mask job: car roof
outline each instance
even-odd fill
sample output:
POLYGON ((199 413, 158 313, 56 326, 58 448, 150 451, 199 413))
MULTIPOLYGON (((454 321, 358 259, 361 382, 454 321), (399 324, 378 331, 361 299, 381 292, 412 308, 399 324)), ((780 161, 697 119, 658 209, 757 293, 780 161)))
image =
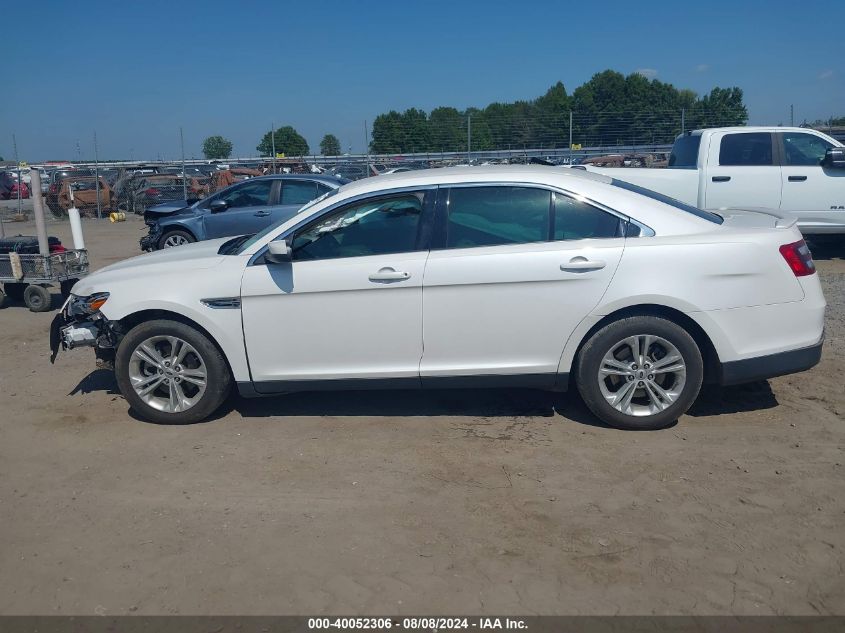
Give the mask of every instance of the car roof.
POLYGON ((376 178, 368 178, 352 182, 344 186, 344 192, 351 194, 365 193, 390 188, 454 184, 472 182, 505 182, 561 185, 561 179, 575 179, 591 181, 597 183, 610 184, 612 180, 608 176, 584 170, 555 166, 529 165, 490 165, 488 166, 436 168, 408 171, 390 174, 383 174, 376 178))
POLYGON ((249 180, 270 179, 281 179, 279 180, 294 179, 301 180, 303 179, 329 183, 334 184, 342 184, 345 180, 334 175, 316 174, 268 174, 266 175, 253 177, 249 180))

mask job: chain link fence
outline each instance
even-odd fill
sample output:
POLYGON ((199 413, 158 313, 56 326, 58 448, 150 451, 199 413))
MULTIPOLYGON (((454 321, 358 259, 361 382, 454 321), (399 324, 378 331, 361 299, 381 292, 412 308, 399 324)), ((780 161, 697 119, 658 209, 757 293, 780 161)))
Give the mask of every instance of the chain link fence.
MULTIPOLYGON (((536 163, 554 165, 591 163, 596 165, 665 168, 674 137, 693 129, 736 125, 745 120, 745 111, 700 109, 584 112, 568 111, 547 114, 491 106, 480 112, 439 109, 430 114, 417 110, 380 115, 372 125, 363 124, 363 151, 332 156, 309 154, 293 156, 284 153, 285 147, 274 147, 277 155, 237 157, 213 161, 192 159, 165 160, 96 160, 26 166, 8 162, 0 166, 0 216, 6 222, 27 218, 31 211, 31 169, 40 169, 44 202, 55 217, 64 217, 72 204, 85 215, 105 218, 110 212, 141 213, 149 206, 171 200, 192 200, 202 198, 237 181, 268 173, 329 173, 354 180, 393 171, 461 165, 536 163)), ((845 137, 845 130, 822 129, 824 132, 845 137)))

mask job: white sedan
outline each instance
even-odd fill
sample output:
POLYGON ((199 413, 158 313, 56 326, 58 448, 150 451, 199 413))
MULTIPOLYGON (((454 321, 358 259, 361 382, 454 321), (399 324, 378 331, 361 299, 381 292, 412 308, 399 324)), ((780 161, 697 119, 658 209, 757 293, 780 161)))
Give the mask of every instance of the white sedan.
POLYGON ((243 397, 309 390, 442 387, 525 387, 564 391, 573 384, 597 418, 618 428, 651 429, 670 425, 692 405, 704 381, 732 384, 805 370, 817 364, 821 354, 825 303, 811 255, 794 223, 774 213, 738 210, 713 214, 606 176, 539 166, 501 166, 416 171, 353 182, 310 203, 293 218, 253 236, 203 242, 140 256, 105 268, 78 282, 50 333, 53 349, 93 345, 101 366, 114 366, 121 392, 138 414, 161 423, 188 423, 206 418, 219 407, 235 384, 243 397))

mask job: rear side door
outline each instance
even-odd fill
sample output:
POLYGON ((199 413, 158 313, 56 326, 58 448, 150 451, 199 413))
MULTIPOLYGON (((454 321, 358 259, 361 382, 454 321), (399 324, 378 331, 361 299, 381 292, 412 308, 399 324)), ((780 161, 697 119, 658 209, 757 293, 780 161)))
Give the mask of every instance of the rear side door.
POLYGON ((624 222, 620 217, 566 195, 535 186, 485 185, 442 189, 438 200, 435 242, 427 263, 423 285, 423 354, 420 371, 423 384, 432 386, 459 378, 463 384, 518 384, 537 387, 553 387, 563 346, 578 323, 594 308, 609 285, 624 248, 624 222))
POLYGON ((782 191, 781 210, 798 218, 800 228, 806 233, 839 232, 845 231, 845 170, 823 167, 821 163, 826 151, 835 145, 823 137, 809 132, 785 132, 777 134, 782 156, 782 191))
POLYGON ((272 221, 272 196, 276 181, 272 179, 252 179, 232 186, 209 198, 204 205, 206 212, 204 220, 207 239, 256 233, 270 225, 272 221), (213 213, 209 206, 216 200, 226 201, 226 208, 213 213))
POLYGON ((708 152, 707 169, 705 173, 705 209, 736 208, 762 208, 779 209, 781 200, 781 180, 780 167, 776 157, 773 134, 766 132, 738 132, 718 132, 712 136, 708 152))

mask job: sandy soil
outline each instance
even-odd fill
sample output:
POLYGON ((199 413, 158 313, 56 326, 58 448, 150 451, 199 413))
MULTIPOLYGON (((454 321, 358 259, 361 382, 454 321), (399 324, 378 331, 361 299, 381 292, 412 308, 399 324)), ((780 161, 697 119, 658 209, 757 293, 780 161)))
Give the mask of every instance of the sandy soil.
MULTIPOLYGON (((807 373, 730 389, 707 389, 691 412, 673 428, 653 433, 622 432, 597 425, 575 396, 519 391, 470 391, 304 394, 259 401, 233 400, 216 420, 183 428, 158 426, 133 418, 108 372, 95 370, 88 350, 65 354, 50 366, 46 331, 53 314, 32 314, 20 305, 0 309, 0 614, 317 614, 321 613, 626 614, 844 614, 845 473, 845 245, 815 249, 829 305, 826 349, 821 365, 807 373)), ((95 267, 136 254, 142 223, 133 218, 123 224, 86 221, 86 236, 95 267)), ((50 232, 70 242, 68 226, 52 222, 50 232)), ((31 225, 7 225, 7 232, 32 233, 31 225)))

